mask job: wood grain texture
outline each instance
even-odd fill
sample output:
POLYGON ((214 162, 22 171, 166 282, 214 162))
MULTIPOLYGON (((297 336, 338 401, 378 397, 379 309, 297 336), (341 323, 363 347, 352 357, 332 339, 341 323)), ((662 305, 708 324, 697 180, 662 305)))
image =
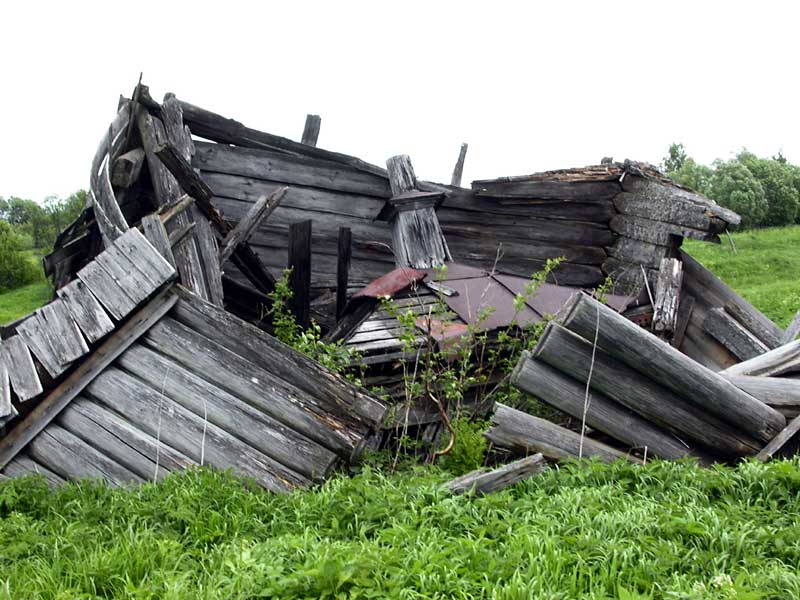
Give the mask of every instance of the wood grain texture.
POLYGON ((652 220, 647 218, 627 215, 617 215, 610 220, 610 229, 620 235, 657 245, 666 246, 676 245, 676 238, 690 238, 715 243, 721 242, 716 234, 683 226, 652 220))
POLYGON ((223 287, 221 263, 219 259, 220 251, 217 240, 208 221, 201 216, 195 223, 195 238, 201 263, 204 271, 206 284, 208 289, 209 301, 220 307, 224 305, 224 291, 223 287))
POLYGON ((160 218, 153 213, 142 218, 141 223, 144 235, 148 241, 168 263, 170 266, 175 267, 175 258, 172 251, 168 235, 160 218))
POLYGON ((641 264, 648 268, 659 268, 662 260, 671 255, 674 249, 670 246, 657 245, 622 236, 615 240, 614 244, 607 249, 608 255, 628 263, 641 264))
POLYGON ((21 477, 33 475, 44 477, 50 487, 55 487, 63 484, 65 480, 60 476, 44 466, 38 463, 29 456, 25 454, 18 454, 2 471, 3 475, 10 477, 21 477))
POLYGON ((301 139, 301 143, 305 145, 316 147, 321 125, 321 118, 319 115, 309 114, 306 117, 304 128, 301 139))
POLYGON ((352 233, 350 228, 344 227, 340 227, 338 237, 336 283, 336 320, 338 321, 344 313, 348 299, 347 295, 348 287, 350 266, 352 257, 352 233))
POLYGON ((740 375, 725 376, 735 385, 766 404, 782 412, 781 408, 792 407, 800 408, 800 380, 789 378, 740 375))
POLYGON ((468 148, 468 143, 462 143, 459 153, 451 178, 451 185, 457 187, 461 187, 461 182, 465 160, 468 148))
POLYGON ((90 343, 94 343, 109 333, 114 329, 114 324, 103 309, 99 302, 92 294, 84 282, 80 279, 76 279, 57 291, 58 296, 63 302, 73 319, 90 343))
POLYGON ((704 330, 718 341, 740 360, 749 360, 766 352, 770 349, 759 341, 756 337, 740 324, 721 307, 716 307, 709 311, 703 323, 704 330))
POLYGON ((779 376, 796 371, 800 371, 800 340, 796 340, 748 360, 729 367, 720 372, 726 377, 735 375, 768 376, 779 376))
POLYGON ((760 440, 768 441, 786 424, 783 416, 736 387, 718 374, 699 365, 694 361, 612 310, 586 295, 582 294, 575 296, 565 308, 560 319, 565 327, 587 339, 597 339, 599 346, 611 355, 651 379, 760 440))
POLYGON ((477 495, 483 495, 499 491, 526 479, 547 469, 546 463, 542 454, 535 454, 491 470, 485 469, 479 469, 461 476, 445 484, 444 488, 457 495, 471 492, 477 495))
POLYGON ((800 417, 795 417, 787 426, 766 445, 756 457, 759 461, 766 461, 782 449, 800 430, 800 417))
POLYGON ((0 361, 6 367, 12 389, 21 401, 25 401, 42 393, 43 389, 29 349, 23 340, 18 334, 2 341, 0 345, 0 361))
POLYGON ((110 274, 96 260, 89 263, 78 272, 77 276, 108 311, 117 321, 121 320, 136 308, 136 303, 110 274))
POLYGON ((310 311, 312 268, 312 221, 306 220, 290 225, 288 243, 288 262, 287 266, 290 270, 289 285, 292 292, 289 307, 298 325, 304 330, 310 326, 310 311))
POLYGON ((800 334, 800 311, 798 311, 789 325, 786 329, 780 341, 782 344, 788 343, 795 340, 800 334))
POLYGON ((225 237, 222 242, 219 261, 222 265, 231 255, 236 247, 242 242, 248 240, 253 231, 259 227, 263 221, 267 219, 278 206, 289 187, 281 187, 268 196, 264 195, 255 202, 247 213, 241 218, 237 224, 225 237))
MULTIPOLYGON (((11 417, 16 416, 17 412, 11 401, 11 387, 8 369, 4 361, 0 361, 0 420, 6 420, 11 417)), ((0 351, 2 348, 0 341, 0 351)))
POLYGON ((682 265, 679 259, 671 258, 665 258, 661 261, 655 289, 654 308, 652 328, 655 332, 671 335, 676 329, 683 275, 682 265))

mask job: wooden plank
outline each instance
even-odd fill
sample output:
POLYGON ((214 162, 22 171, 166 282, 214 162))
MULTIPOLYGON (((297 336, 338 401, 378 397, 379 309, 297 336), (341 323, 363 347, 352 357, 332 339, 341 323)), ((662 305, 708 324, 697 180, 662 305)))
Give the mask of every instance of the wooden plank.
POLYGON ((153 285, 154 289, 175 278, 176 274, 175 268, 151 245, 143 234, 136 229, 131 229, 115 242, 115 246, 133 263, 135 268, 142 272, 153 285))
POLYGON ((307 329, 310 324, 310 299, 312 248, 312 223, 309 219, 291 225, 289 231, 289 244, 288 267, 291 271, 289 282, 292 295, 290 307, 298 325, 303 329, 307 329))
POLYGON ((131 260, 127 258, 117 245, 112 245, 96 257, 95 261, 114 281, 137 306, 141 303, 155 290, 155 282, 138 269, 131 260))
POLYGON ((241 243, 248 240, 252 234, 272 213, 279 205, 288 188, 283 186, 271 194, 262 196, 250 209, 247 213, 225 237, 222 242, 219 258, 219 263, 224 264, 230 257, 237 246, 241 243))
POLYGON ((239 146, 231 146, 198 142, 196 145, 197 151, 192 164, 203 171, 210 171, 278 182, 290 185, 302 185, 330 190, 385 198, 389 198, 389 186, 385 178, 366 173, 341 164, 302 156, 293 156, 272 151, 251 149, 239 146))
POLYGON ((167 232, 158 216, 153 213, 142 218, 141 223, 144 235, 148 241, 168 263, 170 266, 175 267, 175 260, 167 232))
POLYGON ((499 491, 526 479, 547 469, 546 463, 542 454, 535 454, 491 470, 485 469, 479 469, 461 476, 445 484, 444 488, 457 495, 471 492, 477 495, 483 495, 499 491))
POLYGON ((764 326, 763 319, 754 318, 754 313, 751 311, 746 311, 737 303, 730 301, 725 304, 725 311, 737 321, 763 344, 770 349, 776 348, 782 344, 781 339, 777 336, 775 327, 764 326))
MULTIPOLYGON (((11 400, 11 387, 8 369, 4 361, 0 361, 0 419, 6 419, 17 415, 18 414, 11 400)), ((2 349, 2 342, 0 342, 0 349, 2 349)))
POLYGON ((759 440, 768 441, 785 425, 784 417, 735 386, 719 375, 699 365, 693 360, 599 302, 584 294, 576 294, 564 309, 559 320, 568 329, 587 339, 596 339, 599 346, 615 358, 686 399, 694 402, 719 417, 759 440))
POLYGON ((103 267, 95 260, 87 264, 77 273, 77 277, 84 282, 92 293, 116 320, 121 320, 136 308, 136 304, 103 267))
POLYGON ((665 333, 670 336, 675 331, 678 315, 683 274, 682 265, 679 259, 671 258, 665 258, 661 260, 655 291, 654 307, 652 330, 658 333, 665 333))
POLYGON ((462 143, 457 161, 456 162, 451 179, 451 185, 460 188, 466 154, 468 149, 468 143, 462 143))
POLYGON ((118 357, 126 349, 169 311, 177 301, 177 296, 167 290, 157 296, 134 315, 111 335, 57 387, 50 391, 44 399, 4 438, 0 439, 0 469, 4 466, 41 431, 100 373, 118 357))
POLYGON ((682 346, 685 338, 686 330, 690 320, 695 303, 695 298, 687 294, 683 294, 679 303, 675 329, 670 344, 679 350, 682 346))
POLYGON ((243 442, 233 435, 190 411, 156 389, 160 381, 145 382, 112 366, 104 372, 86 389, 90 397, 119 413, 133 424, 150 435, 154 435, 200 464, 206 464, 219 469, 231 468, 241 475, 251 477, 268 490, 278 492, 286 491, 309 482, 298 474, 290 472, 275 461, 243 442))
POLYGON ((209 301, 220 307, 224 305, 224 295, 221 264, 219 258, 220 252, 217 240, 208 221, 201 217, 195 223, 195 239, 205 275, 205 280, 209 293, 209 301))
POLYGON ((62 364, 56 350, 51 343, 51 336, 46 322, 41 315, 41 308, 17 327, 18 334, 52 378, 56 378, 68 368, 69 364, 62 364))
POLYGON ((634 216, 624 215, 617 215, 610 220, 610 230, 623 236, 662 246, 672 246, 676 244, 676 238, 691 238, 714 243, 721 243, 716 234, 691 228, 634 216))
POLYGON ((620 185, 615 181, 550 181, 544 180, 516 181, 495 181, 472 181, 472 188, 478 195, 505 198, 533 198, 553 200, 575 200, 610 199, 620 192, 620 185))
POLYGON ((721 374, 725 376, 740 375, 765 376, 780 376, 791 372, 800 370, 800 339, 784 345, 763 354, 724 369, 721 374))
POLYGON ((607 249, 608 255, 625 262, 632 263, 641 264, 649 268, 659 268, 662 260, 671 255, 674 249, 670 246, 657 245, 629 238, 620 235, 615 241, 613 245, 607 249))
MULTIPOLYGON (((585 412, 586 425, 609 436, 634 449, 666 459, 677 459, 689 456, 699 457, 705 462, 710 462, 708 455, 670 432, 661 428, 622 403, 617 402, 598 390, 598 386, 593 386, 586 405, 586 384, 581 374, 567 375, 526 352, 519 360, 511 377, 512 384, 571 416, 581 422, 585 412)), ((755 452, 759 447, 755 447, 749 453, 755 452)))
POLYGON ((320 115, 308 114, 306 119, 302 136, 301 143, 309 146, 316 147, 320 130, 321 122, 320 115))
POLYGON ((70 480, 78 480, 86 478, 100 479, 113 486, 121 486, 132 483, 139 483, 143 480, 128 469, 117 463, 70 432, 55 424, 51 424, 32 440, 28 450, 32 458, 65 479, 70 480))
POLYGON ((550 422, 496 402, 489 430, 484 435, 492 445, 509 451, 513 454, 523 456, 538 453, 555 460, 596 457, 606 463, 621 459, 633 460, 630 457, 609 446, 587 437, 582 438, 579 434, 550 422))
POLYGON ((89 349, 77 325, 72 319, 65 303, 59 298, 42 307, 38 312, 50 341, 50 345, 56 354, 58 360, 61 365, 68 365, 87 353, 89 349))
POLYGON ((795 407, 800 408, 800 382, 796 379, 777 377, 767 377, 740 375, 726 376, 736 386, 768 405, 778 410, 784 407, 795 407))
POLYGON ((111 171, 111 182, 114 186, 125 189, 131 187, 138 179, 145 161, 145 153, 143 148, 135 148, 116 158, 111 171))
POLYGON ((756 457, 760 461, 766 461, 783 448, 800 430, 800 417, 796 417, 761 450, 756 457))
POLYGON ((336 320, 338 321, 343 315, 348 300, 347 295, 350 265, 352 256, 352 233, 350 228, 340 226, 338 239, 337 262, 336 306, 336 320))
POLYGON ((199 416, 206 418, 212 423, 278 462, 290 471, 298 473, 311 480, 322 481, 327 477, 338 461, 337 455, 307 438, 239 398, 228 393, 147 347, 135 344, 119 360, 120 367, 144 380, 151 380, 154 373, 168 373, 159 389, 179 404, 199 416))
POLYGON ((363 423, 366 427, 375 429, 382 425, 387 408, 364 390, 325 368, 317 362, 286 345, 252 325, 219 308, 195 298, 179 288, 181 299, 174 312, 176 319, 248 360, 291 382, 305 392, 314 395, 325 411, 337 415, 346 415, 363 423))
POLYGON ((13 459, 3 470, 3 474, 9 477, 20 477, 34 475, 42 476, 52 488, 58 486, 65 482, 63 478, 44 466, 39 464, 28 456, 21 454, 13 459))
POLYGON ((709 311, 703 323, 704 330, 718 341, 741 360, 748 360, 763 354, 770 349, 763 344, 752 334, 735 320, 722 307, 716 307, 709 311))
POLYGON ((192 234, 196 225, 196 222, 190 222, 179 228, 174 229, 169 235, 169 240, 173 253, 183 247, 184 242, 188 242, 192 243, 194 240, 190 234, 192 234))
POLYGON ((57 290, 58 297, 62 300, 72 317, 90 343, 96 342, 114 329, 114 324, 83 281, 76 279, 67 285, 57 290))
POLYGON ((800 334, 800 311, 798 311, 789 325, 786 329, 780 341, 781 343, 785 344, 795 340, 800 334))
POLYGON ((38 376, 30 351, 27 346, 18 334, 4 340, 0 344, 0 360, 7 369, 11 386, 20 401, 25 401, 36 396, 42 392, 43 388, 38 376))
MULTIPOLYGON (((695 447, 699 445, 727 456, 742 456, 755 453, 761 447, 757 441, 696 405, 614 358, 601 348, 593 348, 592 343, 552 322, 533 352, 533 356, 575 379, 584 388, 578 398, 582 410, 585 386, 591 370, 590 387, 639 415, 655 426, 677 434, 668 441, 647 431, 638 438, 652 437, 650 445, 655 453, 666 452, 664 458, 674 458, 675 449, 682 447, 685 455, 688 443, 695 447)), ((617 430, 609 435, 630 443, 617 435, 638 435, 633 431, 624 434, 617 430)), ((567 402, 565 398, 555 402, 567 402)), ((607 430, 597 425, 597 429, 607 430)), ((637 442, 638 447, 645 445, 637 442)), ((528 387, 535 385, 529 382, 528 387)))

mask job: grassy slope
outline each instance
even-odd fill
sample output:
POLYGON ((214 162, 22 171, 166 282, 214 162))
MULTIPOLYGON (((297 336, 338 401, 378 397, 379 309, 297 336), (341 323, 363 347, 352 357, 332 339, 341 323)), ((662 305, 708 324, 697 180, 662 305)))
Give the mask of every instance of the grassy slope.
POLYGON ((735 254, 726 238, 720 246, 694 241, 685 241, 684 249, 708 268, 781 327, 786 327, 800 307, 800 226, 740 232, 732 235, 737 250, 735 254))
POLYGON ((39 281, 7 292, 0 295, 0 325, 10 323, 21 317, 26 315, 49 301, 52 297, 52 289, 50 285, 47 281, 39 281))

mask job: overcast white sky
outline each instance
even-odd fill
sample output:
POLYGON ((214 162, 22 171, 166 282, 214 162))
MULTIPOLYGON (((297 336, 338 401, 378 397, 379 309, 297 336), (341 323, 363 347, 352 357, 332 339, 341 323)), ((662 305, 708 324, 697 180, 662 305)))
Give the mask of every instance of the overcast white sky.
POLYGON ((728 157, 742 145, 763 156, 783 151, 790 161, 800 162, 798 76, 800 5, 792 2, 496 2, 278 2, 137 2, 6 2, 0 26, 0 197, 15 195, 40 200, 51 194, 64 196, 87 185, 90 160, 115 111, 119 94, 129 95, 141 71, 157 100, 166 92, 271 133, 299 139, 307 112, 322 115, 320 147, 356 155, 381 166, 392 154, 409 153, 420 178, 448 182, 461 142, 469 142, 464 181, 597 163, 604 156, 659 162, 671 141, 683 141, 691 155, 702 162, 728 157))

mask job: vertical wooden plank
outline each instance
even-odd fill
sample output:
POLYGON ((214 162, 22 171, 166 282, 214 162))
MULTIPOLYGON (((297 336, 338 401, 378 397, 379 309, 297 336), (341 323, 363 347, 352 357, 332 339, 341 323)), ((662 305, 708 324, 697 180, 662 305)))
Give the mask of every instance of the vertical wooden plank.
POLYGON ((311 256, 311 246, 312 220, 290 224, 289 233, 288 266, 291 270, 290 285, 293 293, 291 305, 292 311, 296 318, 298 324, 304 329, 308 328, 310 320, 311 256))
POLYGON ((67 365, 88 353, 89 349, 77 325, 72 319, 62 299, 57 299, 40 309, 39 313, 44 325, 46 334, 49 338, 51 345, 61 365, 67 365))
POLYGON ((351 229, 346 227, 339 227, 337 258, 337 278, 336 301, 336 317, 337 321, 342 317, 347 301, 347 290, 352 250, 352 236, 351 229))
POLYGON ((21 402, 27 400, 40 394, 43 390, 29 349, 20 336, 16 335, 3 341, 0 347, 0 362, 6 366, 12 388, 21 402))
POLYGON ((173 268, 176 266, 175 259, 172 251, 167 232, 158 216, 154 214, 144 216, 141 222, 143 231, 145 236, 148 241, 158 252, 173 268))
POLYGON ((461 187, 461 182, 466 153, 467 153, 468 145, 467 143, 462 143, 459 154, 451 179, 451 185, 457 187, 461 187))
POLYGON ((136 308, 136 304, 128 295, 100 265, 95 260, 89 263, 76 274, 86 285, 92 293, 111 314, 115 319, 121 320, 136 308))
POLYGON ((11 401, 11 389, 8 369, 4 361, 0 361, 0 421, 15 416, 17 412, 11 401))
POLYGON ((209 293, 209 301, 218 306, 222 307, 224 295, 222 283, 222 274, 219 257, 219 247, 216 239, 208 221, 201 217, 195 221, 196 225, 195 230, 195 237, 200 257, 204 268, 205 278, 209 293))
POLYGON ((39 310, 22 323, 17 329, 18 334, 36 357, 51 377, 56 378, 67 368, 67 365, 62 365, 57 356, 51 344, 47 329, 46 324, 42 319, 39 310))
POLYGON ((157 288, 175 276, 175 270, 147 240, 137 229, 130 229, 115 242, 115 246, 128 258, 133 262, 135 267, 147 275, 157 288))
POLYGON ((301 143, 307 145, 316 147, 320 130, 321 122, 321 117, 318 115, 308 114, 306 118, 304 129, 301 140, 301 143))
POLYGON ((800 333, 800 311, 798 311, 789 325, 784 332, 781 342, 784 344, 794 341, 800 333))
POLYGON ((680 349, 683 343, 688 325, 694 308, 695 300, 694 296, 684 293, 679 304, 677 319, 674 332, 673 337, 670 343, 673 347, 680 349))
POLYGON ((90 343, 95 342, 115 329, 113 323, 101 306, 98 300, 93 296, 84 282, 80 279, 76 279, 56 292, 64 303, 68 311, 90 343))

